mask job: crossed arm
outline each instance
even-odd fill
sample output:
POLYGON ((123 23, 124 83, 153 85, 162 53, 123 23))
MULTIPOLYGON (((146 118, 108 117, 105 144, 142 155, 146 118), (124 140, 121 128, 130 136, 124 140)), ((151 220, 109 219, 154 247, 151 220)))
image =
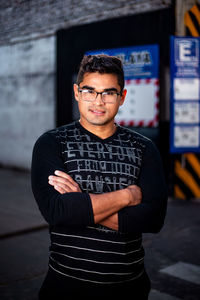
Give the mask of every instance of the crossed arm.
POLYGON ((147 140, 147 146, 138 182, 141 189, 135 185, 130 186, 125 189, 103 194, 89 194, 81 192, 78 185, 65 171, 61 154, 61 150, 58 145, 57 141, 51 134, 45 134, 39 138, 34 147, 32 160, 31 175, 32 188, 35 199, 42 214, 46 221, 52 226, 60 225, 65 226, 87 226, 96 223, 106 226, 124 233, 133 233, 158 232, 163 225, 166 212, 167 200, 167 191, 160 158, 158 152, 151 142, 147 140), (62 172, 54 174, 56 169, 62 172))
MULTIPOLYGON (((133 206, 141 203, 142 196, 141 189, 135 185, 131 185, 125 189, 107 193, 105 194, 89 194, 91 200, 94 218, 94 222, 108 227, 118 231, 118 211, 125 207, 129 206, 133 206)), ((56 170, 54 175, 50 175, 48 179, 49 179, 49 184, 53 186, 55 190, 61 194, 77 192, 82 192, 79 186, 69 175, 64 172, 56 170)))

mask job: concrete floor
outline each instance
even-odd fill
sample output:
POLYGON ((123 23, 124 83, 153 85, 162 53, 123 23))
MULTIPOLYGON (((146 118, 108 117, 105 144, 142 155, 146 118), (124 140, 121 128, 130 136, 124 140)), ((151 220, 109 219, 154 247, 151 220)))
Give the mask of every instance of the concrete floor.
MULTIPOLYGON (((47 225, 41 216, 32 194, 30 186, 30 174, 10 170, 0 169, 0 260, 0 300, 36 300, 38 291, 44 278, 47 269, 48 261, 49 238, 47 225)), ((149 300, 200 300, 200 287, 198 283, 200 279, 200 239, 199 235, 200 229, 200 203, 196 203, 189 201, 173 200, 168 202, 168 210, 165 225, 159 234, 145 234, 143 243, 146 253, 146 268, 152 282, 152 290, 150 294, 149 300), (165 271, 167 267, 171 267, 170 272, 165 271), (180 275, 184 273, 184 277, 180 275)))

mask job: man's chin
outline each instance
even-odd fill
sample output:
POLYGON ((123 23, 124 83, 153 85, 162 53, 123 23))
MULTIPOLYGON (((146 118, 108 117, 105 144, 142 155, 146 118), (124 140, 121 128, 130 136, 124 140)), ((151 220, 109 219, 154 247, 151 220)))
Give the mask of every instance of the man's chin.
POLYGON ((102 121, 104 120, 92 120, 94 121, 89 121, 90 124, 94 126, 103 126, 108 124, 110 122, 107 120, 102 121))

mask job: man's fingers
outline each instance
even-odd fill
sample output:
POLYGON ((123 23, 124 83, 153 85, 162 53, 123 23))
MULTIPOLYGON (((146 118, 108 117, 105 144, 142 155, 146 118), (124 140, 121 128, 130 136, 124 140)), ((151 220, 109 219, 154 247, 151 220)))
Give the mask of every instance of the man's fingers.
POLYGON ((48 177, 49 181, 49 184, 55 187, 56 186, 57 186, 66 192, 81 192, 81 190, 78 184, 67 174, 63 172, 59 171, 55 173, 61 175, 62 172, 62 177, 60 176, 56 176, 52 175, 48 177))
POLYGON ((54 188, 61 193, 78 192, 82 192, 79 186, 76 181, 73 180, 71 176, 70 176, 66 173, 62 171, 57 170, 53 173, 55 173, 55 175, 51 175, 48 177, 49 183, 50 185, 54 186, 54 188), (56 185, 57 188, 55 188, 56 185))
POLYGON ((54 172, 56 176, 57 175, 59 177, 60 177, 64 178, 68 180, 72 183, 76 183, 72 178, 71 176, 66 173, 62 171, 57 170, 54 172))
POLYGON ((49 180, 53 182, 57 182, 62 183, 69 186, 69 187, 73 187, 73 186, 77 188, 78 186, 78 185, 69 175, 69 178, 65 177, 64 179, 64 177, 56 176, 51 175, 50 177, 49 175, 49 180))
POLYGON ((74 185, 69 182, 70 181, 66 182, 68 181, 62 182, 61 180, 57 179, 50 179, 49 182, 49 184, 55 187, 56 186, 60 187, 61 188, 67 192, 73 191, 77 191, 78 185, 74 185))
POLYGON ((49 184, 53 186, 56 190, 62 193, 77 192, 77 188, 75 186, 71 186, 71 187, 66 185, 59 182, 57 182, 49 181, 49 184))
POLYGON ((67 193, 66 192, 66 191, 60 187, 58 186, 54 186, 55 191, 56 190, 61 194, 67 193))
POLYGON ((51 175, 50 177, 49 175, 49 181, 62 183, 65 184, 70 184, 71 185, 72 184, 69 180, 62 177, 55 176, 51 175))

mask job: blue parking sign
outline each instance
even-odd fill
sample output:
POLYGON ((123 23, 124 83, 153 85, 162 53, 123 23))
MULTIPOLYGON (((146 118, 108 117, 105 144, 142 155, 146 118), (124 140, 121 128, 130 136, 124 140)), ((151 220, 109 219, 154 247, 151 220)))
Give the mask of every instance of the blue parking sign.
POLYGON ((176 39, 175 42, 175 62, 177 66, 179 65, 183 65, 185 64, 194 66, 194 64, 195 62, 197 67, 198 66, 199 60, 199 44, 198 40, 191 38, 185 39, 187 38, 183 39, 176 39))
POLYGON ((199 57, 200 45, 200 38, 186 37, 171 37, 171 54, 170 58, 171 84, 170 127, 170 149, 171 153, 180 153, 193 152, 200 153, 200 61, 199 57))

